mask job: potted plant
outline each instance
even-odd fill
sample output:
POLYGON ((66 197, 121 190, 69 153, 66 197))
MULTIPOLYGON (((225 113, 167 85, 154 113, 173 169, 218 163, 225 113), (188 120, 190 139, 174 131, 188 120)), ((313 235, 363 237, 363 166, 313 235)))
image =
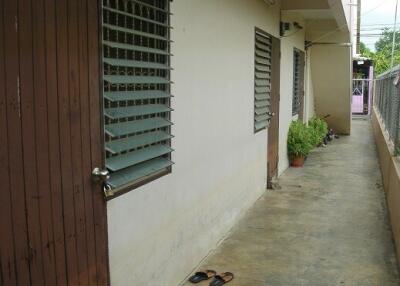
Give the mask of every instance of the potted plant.
POLYGON ((326 136, 328 132, 328 126, 326 122, 322 119, 315 117, 309 121, 308 125, 311 138, 311 144, 314 146, 319 146, 323 144, 323 141, 326 136))
POLYGON ((310 130, 306 125, 298 121, 293 121, 290 126, 288 137, 288 150, 291 166, 296 167, 303 167, 305 159, 313 147, 312 142, 310 130))

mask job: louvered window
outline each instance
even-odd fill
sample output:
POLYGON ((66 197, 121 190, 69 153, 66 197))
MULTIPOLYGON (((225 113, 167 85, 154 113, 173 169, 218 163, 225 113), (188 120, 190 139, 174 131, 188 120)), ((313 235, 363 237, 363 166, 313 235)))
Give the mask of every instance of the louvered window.
POLYGON ((292 107, 292 115, 298 115, 300 110, 301 102, 300 103, 301 93, 301 82, 300 82, 302 77, 300 73, 301 73, 300 68, 301 70, 301 61, 300 59, 301 53, 299 50, 295 49, 293 55, 293 60, 294 64, 293 65, 293 86, 292 107))
POLYGON ((268 34, 256 29, 255 36, 255 87, 254 126, 254 131, 257 132, 266 128, 268 128, 271 118, 270 106, 271 86, 271 59, 272 39, 268 34))
POLYGON ((171 136, 170 128, 172 124, 170 120, 170 25, 169 0, 103 0, 103 26, 104 112, 106 167, 110 172, 109 187, 114 189, 141 183, 170 171, 171 165, 171 136))

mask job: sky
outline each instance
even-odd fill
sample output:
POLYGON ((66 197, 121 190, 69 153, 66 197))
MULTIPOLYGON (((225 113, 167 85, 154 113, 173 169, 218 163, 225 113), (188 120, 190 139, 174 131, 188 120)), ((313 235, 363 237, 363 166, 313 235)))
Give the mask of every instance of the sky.
MULTIPOLYGON (((393 28, 396 0, 361 0, 362 5, 361 18, 361 41, 365 43, 370 49, 374 50, 374 44, 378 39, 382 28, 387 27, 393 28)), ((400 28, 400 13, 398 13, 398 23, 398 28, 400 28)), ((399 5, 399 11, 400 9, 400 3, 399 5)))

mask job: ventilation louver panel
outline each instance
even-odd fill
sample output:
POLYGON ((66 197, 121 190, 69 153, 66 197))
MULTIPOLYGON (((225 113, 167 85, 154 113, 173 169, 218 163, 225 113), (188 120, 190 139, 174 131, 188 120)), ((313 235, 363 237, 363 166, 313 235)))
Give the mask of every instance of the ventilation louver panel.
POLYGON ((294 50, 293 59, 294 60, 293 67, 293 88, 292 109, 292 115, 296 115, 299 114, 300 106, 300 82, 301 78, 300 73, 300 53, 298 50, 294 50))
POLYGON ((116 189, 134 184, 157 175, 165 171, 169 171, 172 165, 171 156, 171 127, 170 114, 172 110, 170 106, 170 70, 170 23, 169 0, 103 0, 103 64, 105 144, 106 166, 110 173, 110 178, 107 183, 111 188, 116 189))
POLYGON ((271 87, 271 57, 272 41, 271 37, 266 34, 256 30, 255 41, 255 76, 254 119, 254 128, 255 132, 259 131, 263 129, 268 128, 271 118, 270 111, 271 103, 270 105, 271 87))

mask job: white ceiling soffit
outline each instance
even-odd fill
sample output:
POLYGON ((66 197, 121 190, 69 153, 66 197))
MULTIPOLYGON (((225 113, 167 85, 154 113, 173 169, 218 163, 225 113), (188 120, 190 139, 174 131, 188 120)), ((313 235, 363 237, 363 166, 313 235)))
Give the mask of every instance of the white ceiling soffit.
POLYGON ((282 0, 281 10, 294 10, 298 11, 301 10, 304 15, 305 19, 335 19, 338 27, 340 27, 340 30, 349 30, 348 20, 349 20, 350 9, 350 4, 352 0, 282 0), (321 15, 318 14, 321 13, 321 15))
POLYGON ((346 13, 350 11, 350 4, 351 0, 328 0, 329 5, 335 19, 340 30, 349 30, 349 25, 346 13))
POLYGON ((330 9, 330 4, 329 6, 328 0, 282 0, 282 10, 311 10, 309 9, 316 10, 321 10, 330 9))
POLYGON ((313 20, 311 19, 318 20, 330 20, 335 19, 333 14, 331 10, 327 9, 318 9, 314 10, 296 10, 296 12, 303 16, 304 19, 309 20, 313 20))

